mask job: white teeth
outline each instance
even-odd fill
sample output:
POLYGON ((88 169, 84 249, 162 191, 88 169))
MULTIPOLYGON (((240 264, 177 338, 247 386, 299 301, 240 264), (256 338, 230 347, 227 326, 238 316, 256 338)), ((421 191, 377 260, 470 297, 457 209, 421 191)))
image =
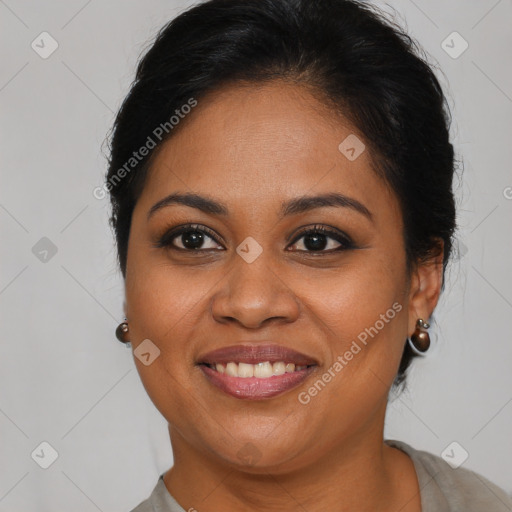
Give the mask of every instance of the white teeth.
POLYGON ((273 375, 273 368, 270 362, 262 362, 264 363, 259 363, 255 365, 254 366, 254 376, 260 378, 267 378, 273 375))
POLYGON ((230 376, 238 377, 238 366, 236 363, 232 362, 231 362, 227 364, 226 369, 226 374, 230 376))
POLYGON ((293 363, 286 363, 282 361, 271 363, 267 361, 255 364, 230 362, 226 365, 218 363, 210 366, 214 366, 217 372, 235 377, 247 378, 251 377, 264 378, 268 378, 274 375, 282 375, 286 373, 291 373, 305 369, 306 365, 296 365, 293 363))
POLYGON ((276 375, 281 375, 285 373, 285 363, 283 362, 277 362, 273 363, 273 374, 276 375))
POLYGON ((291 373, 295 371, 295 364, 291 363, 287 363, 289 364, 286 364, 285 370, 287 373, 291 373))
POLYGON ((248 377, 252 377, 254 376, 254 372, 255 370, 254 365, 250 364, 243 363, 239 363, 238 366, 238 376, 241 377, 247 378, 248 377))

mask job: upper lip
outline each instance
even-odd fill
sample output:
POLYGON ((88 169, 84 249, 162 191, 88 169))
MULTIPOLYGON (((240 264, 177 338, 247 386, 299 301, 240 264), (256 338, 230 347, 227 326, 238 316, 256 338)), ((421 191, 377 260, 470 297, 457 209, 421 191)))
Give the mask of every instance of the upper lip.
POLYGON ((209 352, 198 357, 198 364, 226 364, 230 362, 238 362, 254 364, 267 361, 271 363, 282 361, 286 363, 293 363, 296 365, 315 365, 319 363, 312 357, 287 347, 276 344, 260 344, 239 344, 220 348, 209 352))

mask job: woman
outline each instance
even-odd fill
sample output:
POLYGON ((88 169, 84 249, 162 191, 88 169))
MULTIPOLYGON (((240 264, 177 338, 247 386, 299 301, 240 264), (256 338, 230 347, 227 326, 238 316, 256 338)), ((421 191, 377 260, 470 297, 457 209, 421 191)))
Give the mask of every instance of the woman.
POLYGON ((389 389, 403 384, 411 360, 429 349, 429 322, 440 295, 455 228, 455 211, 452 185, 454 154, 448 133, 448 112, 441 87, 427 63, 419 56, 413 40, 367 5, 346 0, 211 0, 187 10, 164 27, 138 67, 136 79, 115 121, 106 186, 111 196, 119 261, 126 288, 126 321, 116 330, 119 340, 132 343, 137 368, 148 395, 168 422, 175 465, 161 476, 150 497, 132 511, 384 511, 494 511, 512 509, 512 502, 505 492, 481 476, 461 467, 454 469, 439 456, 416 450, 403 442, 382 439, 389 389))

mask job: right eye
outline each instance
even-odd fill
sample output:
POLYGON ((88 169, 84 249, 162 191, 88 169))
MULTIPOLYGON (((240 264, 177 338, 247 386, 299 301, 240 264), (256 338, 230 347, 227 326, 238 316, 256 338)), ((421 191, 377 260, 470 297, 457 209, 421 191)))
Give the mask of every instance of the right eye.
POLYGON ((196 251, 217 250, 214 246, 203 248, 202 246, 210 240, 219 246, 215 233, 207 227, 196 224, 189 224, 167 231, 157 242, 154 247, 185 251, 196 251), (176 245, 176 241, 180 241, 181 247, 176 245))

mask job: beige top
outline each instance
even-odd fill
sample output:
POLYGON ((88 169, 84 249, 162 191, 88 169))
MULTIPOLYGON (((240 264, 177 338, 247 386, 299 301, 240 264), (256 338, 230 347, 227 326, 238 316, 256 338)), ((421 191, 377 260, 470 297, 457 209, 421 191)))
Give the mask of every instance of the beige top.
MULTIPOLYGON (((461 467, 454 469, 443 459, 428 452, 417 450, 402 441, 390 440, 384 440, 386 444, 400 449, 409 455, 413 462, 417 475, 420 489, 422 512, 512 512, 512 496, 507 495, 504 491, 482 476, 472 471, 461 467)), ((162 473, 150 496, 130 512, 186 512, 177 502, 165 487, 162 473)))

